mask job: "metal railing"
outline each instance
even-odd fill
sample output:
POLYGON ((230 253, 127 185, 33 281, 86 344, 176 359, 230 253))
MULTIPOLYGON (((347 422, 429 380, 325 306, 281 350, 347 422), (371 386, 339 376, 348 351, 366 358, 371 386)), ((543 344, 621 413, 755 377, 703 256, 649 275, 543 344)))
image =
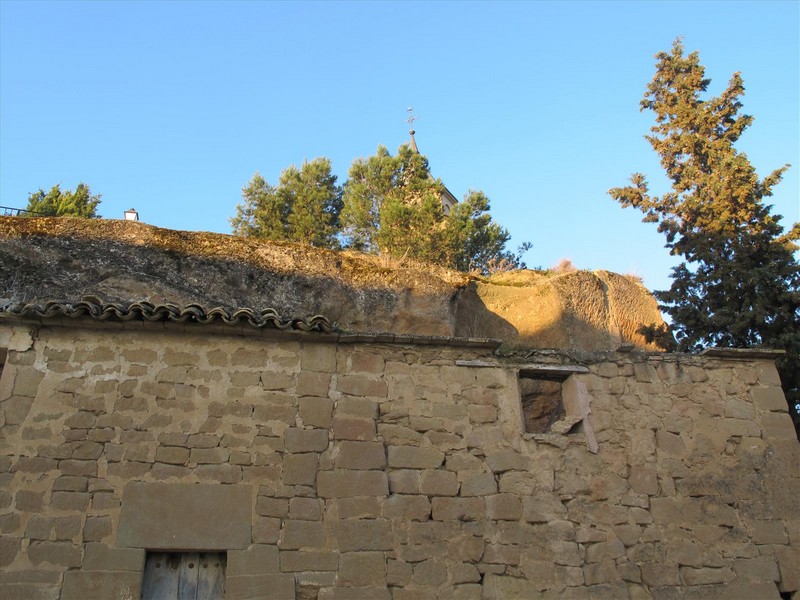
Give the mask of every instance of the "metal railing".
POLYGON ((19 208, 8 207, 4 206, 0 206, 0 213, 4 216, 24 216, 28 215, 33 216, 47 216, 43 213, 19 208))

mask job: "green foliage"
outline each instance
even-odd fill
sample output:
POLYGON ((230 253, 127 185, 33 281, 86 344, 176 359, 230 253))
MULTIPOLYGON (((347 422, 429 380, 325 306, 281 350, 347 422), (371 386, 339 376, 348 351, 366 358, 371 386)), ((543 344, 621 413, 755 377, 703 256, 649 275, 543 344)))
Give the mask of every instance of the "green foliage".
POLYGON ((26 210, 36 214, 36 216, 72 216, 90 218, 97 218, 96 209, 101 201, 101 195, 92 195, 88 185, 80 182, 74 192, 69 190, 62 191, 59 184, 53 186, 48 193, 41 188, 36 192, 31 194, 28 199, 26 210))
POLYGON ((354 161, 344 188, 342 218, 344 233, 351 247, 368 252, 378 252, 397 258, 406 257, 442 265, 457 270, 486 272, 525 267, 520 258, 531 246, 525 243, 516 256, 504 249, 510 237, 508 231, 493 222, 489 213, 489 200, 483 192, 472 191, 445 216, 442 207, 443 184, 429 174, 427 158, 405 145, 393 156, 381 145, 374 156, 354 161))
POLYGON ((247 186, 242 191, 243 203, 236 206, 237 213, 230 221, 234 233, 274 240, 285 240, 310 244, 319 247, 338 248, 339 216, 342 206, 342 190, 336 183, 336 176, 332 175, 330 159, 317 158, 309 162, 304 162, 300 169, 291 166, 282 172, 277 187, 270 186, 260 174, 256 173, 247 186))
POLYGON ((360 158, 355 160, 350 168, 343 196, 342 225, 350 247, 367 252, 383 252, 394 256, 399 248, 402 256, 411 246, 410 254, 419 258, 426 252, 407 244, 413 239, 407 232, 389 231, 387 227, 401 226, 405 223, 415 227, 424 227, 426 223, 432 227, 442 219, 440 197, 443 184, 429 176, 427 159, 404 144, 396 156, 392 156, 385 147, 379 146, 375 155, 366 159, 360 158))
POLYGON ((505 246, 510 239, 510 232, 493 221, 489 212, 490 206, 488 197, 481 191, 470 190, 463 200, 452 209, 445 222, 445 247, 447 251, 447 262, 450 267, 462 271, 479 271, 483 273, 497 269, 525 268, 518 258, 505 250, 505 246))
POLYGON ((342 239, 347 247, 366 252, 433 263, 463 271, 491 272, 525 267, 520 256, 532 246, 526 243, 514 255, 504 249, 511 235, 491 219, 489 201, 484 193, 472 191, 445 216, 442 204, 444 185, 429 174, 427 158, 404 144, 393 157, 384 146, 379 146, 374 156, 354 160, 343 188, 338 187, 328 159, 320 158, 304 163, 301 169, 292 166, 282 172, 277 187, 270 186, 258 172, 242 191, 243 202, 237 205, 236 214, 230 221, 234 234, 306 243, 322 247, 337 247, 342 239))
POLYGON ((794 256, 800 236, 800 225, 795 224, 787 234, 780 224, 781 216, 772 214, 772 206, 763 204, 789 165, 778 168, 760 181, 748 158, 733 146, 754 118, 739 114, 744 87, 740 73, 735 73, 720 97, 701 99, 709 83, 696 51, 686 55, 679 39, 670 51, 657 54, 656 72, 641 103, 642 110, 653 110, 657 120, 648 139, 672 183, 672 191, 659 196, 651 196, 643 174, 633 174, 630 186, 610 190, 610 195, 625 207, 635 207, 645 213, 644 221, 658 223, 658 230, 665 234, 671 253, 685 260, 673 269, 671 289, 654 293, 672 319, 677 341, 683 350, 696 350, 705 346, 743 347, 761 345, 787 351, 786 357, 779 363, 783 386, 791 405, 797 403, 800 386, 800 266, 794 256))

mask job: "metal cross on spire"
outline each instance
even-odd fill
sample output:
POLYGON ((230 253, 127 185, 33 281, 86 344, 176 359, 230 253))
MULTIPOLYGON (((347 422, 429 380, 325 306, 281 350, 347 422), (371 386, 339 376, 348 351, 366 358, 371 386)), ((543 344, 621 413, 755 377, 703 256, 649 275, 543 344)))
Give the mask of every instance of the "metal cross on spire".
POLYGON ((414 116, 413 111, 413 107, 408 107, 406 111, 410 114, 406 120, 409 124, 410 125, 412 130, 413 130, 413 123, 419 118, 416 116, 414 116))
POLYGON ((414 122, 419 118, 413 114, 413 107, 408 107, 407 111, 409 115, 406 120, 409 124, 411 128, 409 132, 411 136, 411 141, 410 146, 413 151, 419 153, 414 137, 415 131, 413 127, 414 122))

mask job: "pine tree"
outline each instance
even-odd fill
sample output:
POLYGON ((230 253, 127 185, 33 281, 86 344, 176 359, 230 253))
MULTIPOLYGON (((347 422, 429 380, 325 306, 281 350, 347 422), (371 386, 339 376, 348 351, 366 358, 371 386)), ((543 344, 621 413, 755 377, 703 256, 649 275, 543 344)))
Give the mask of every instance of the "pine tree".
POLYGON ((26 210, 38 216, 72 216, 90 218, 97 218, 96 210, 101 201, 101 195, 92 195, 89 186, 84 183, 79 183, 74 192, 70 190, 62 191, 59 184, 52 187, 48 193, 41 189, 29 196, 26 210))
POLYGON ((406 257, 463 271, 489 272, 493 265, 502 265, 503 269, 524 268, 519 255, 531 247, 524 243, 518 256, 504 250, 510 237, 509 232, 494 222, 489 213, 489 200, 483 192, 472 191, 446 215, 442 208, 443 183, 430 175, 427 158, 404 144, 394 157, 381 145, 374 156, 353 161, 344 189, 342 219, 345 234, 350 247, 369 252, 376 252, 397 258, 406 257))
POLYGON ((326 158, 317 158, 309 162, 304 162, 300 169, 292 165, 282 172, 277 187, 271 185, 257 172, 242 192, 243 203, 236 205, 237 213, 230 221, 234 234, 280 241, 291 241, 329 248, 338 248, 339 216, 342 206, 342 188, 336 185, 336 176, 331 174, 331 161, 326 158))
POLYGON ((787 234, 780 224, 781 216, 772 214, 772 206, 764 204, 789 164, 781 167, 760 180, 746 155, 735 150, 734 145, 754 118, 740 113, 744 85, 740 73, 735 73, 721 96, 703 99, 709 83, 697 52, 685 55, 681 41, 676 39, 671 51, 657 54, 656 72, 640 105, 642 110, 653 110, 657 121, 646 138, 660 157, 673 190, 660 196, 651 196, 644 175, 633 174, 630 186, 613 189, 608 193, 625 207, 633 206, 645 213, 644 221, 658 223, 658 230, 664 234, 671 253, 685 260, 673 269, 671 289, 654 293, 672 319, 675 334, 681 349, 694 351, 706 346, 741 347, 761 345, 787 351, 779 366, 784 390, 792 406, 797 405, 800 385, 800 266, 794 256, 800 236, 800 224, 795 224, 787 234))

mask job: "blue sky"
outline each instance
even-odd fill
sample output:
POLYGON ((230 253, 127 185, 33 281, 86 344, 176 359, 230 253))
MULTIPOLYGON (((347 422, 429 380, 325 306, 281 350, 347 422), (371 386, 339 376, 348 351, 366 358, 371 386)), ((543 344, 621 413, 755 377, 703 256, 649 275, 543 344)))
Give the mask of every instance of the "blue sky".
POLYGON ((493 217, 511 231, 514 245, 527 240, 535 244, 526 256, 529 266, 551 266, 568 257, 579 267, 638 274, 650 289, 668 288, 671 259, 655 226, 641 223, 641 213, 620 207, 605 193, 638 170, 648 175, 657 193, 666 190, 656 156, 643 138, 653 121, 651 113, 640 113, 637 106, 654 71, 653 55, 681 35, 688 50, 699 50, 713 93, 721 91, 734 71, 742 71, 745 83, 744 111, 757 119, 739 142, 762 176, 787 162, 793 165, 772 200, 785 225, 800 219, 800 3, 796 2, 332 2, 23 2, 0 0, 0 205, 24 207, 29 193, 59 183, 70 190, 82 180, 103 197, 100 214, 120 219, 124 210, 135 206, 144 222, 162 227, 227 233, 242 189, 257 170, 273 184, 283 168, 319 156, 329 156, 342 183, 353 158, 371 155, 381 143, 393 152, 408 139, 407 106, 415 107, 417 143, 437 175, 458 198, 471 189, 483 189, 491 199, 493 217))

